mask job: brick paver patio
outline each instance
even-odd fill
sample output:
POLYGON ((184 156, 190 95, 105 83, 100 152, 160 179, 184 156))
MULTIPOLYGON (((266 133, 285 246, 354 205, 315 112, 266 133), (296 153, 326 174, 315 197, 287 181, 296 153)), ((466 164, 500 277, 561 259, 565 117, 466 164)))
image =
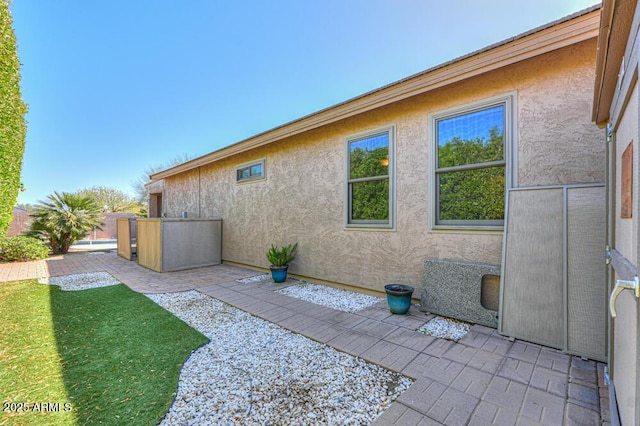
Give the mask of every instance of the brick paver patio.
POLYGON ((416 381, 375 421, 375 425, 573 425, 609 425, 608 391, 604 382, 604 364, 567 355, 553 349, 520 341, 511 341, 490 328, 475 325, 458 343, 425 335, 414 331, 433 317, 412 307, 408 316, 391 315, 384 301, 355 314, 342 312, 283 295, 273 291, 282 287, 267 282, 237 283, 237 279, 258 275, 256 271, 225 264, 179 272, 157 273, 110 253, 91 252, 70 254, 35 262, 0 264, 0 282, 89 272, 106 271, 136 291, 146 293, 186 291, 195 289, 292 331, 412 378, 416 381))

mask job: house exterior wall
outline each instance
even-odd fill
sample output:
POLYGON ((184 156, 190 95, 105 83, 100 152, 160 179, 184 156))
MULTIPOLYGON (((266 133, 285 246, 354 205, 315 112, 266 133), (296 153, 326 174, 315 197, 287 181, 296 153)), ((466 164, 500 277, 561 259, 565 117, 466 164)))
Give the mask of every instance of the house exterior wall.
POLYGON ((299 242, 298 255, 289 272, 310 277, 381 292, 386 283, 399 282, 421 287, 424 259, 431 258, 494 264, 501 262, 502 232, 434 232, 429 229, 430 202, 429 139, 429 114, 446 109, 516 91, 518 130, 516 176, 518 186, 604 182, 604 146, 601 132, 589 121, 597 41, 592 39, 502 69, 398 102, 165 179, 162 183, 164 206, 167 217, 178 217, 185 210, 190 217, 223 217, 223 260, 261 267, 269 266, 264 254, 270 243, 299 242), (396 125, 396 230, 353 230, 344 228, 345 137, 392 124, 396 125), (266 158, 266 180, 238 185, 235 181, 235 167, 240 164, 266 158))
POLYGON ((513 85, 519 92, 518 102, 519 108, 519 129, 518 170, 520 187, 578 183, 604 182, 605 172, 603 131, 599 130, 589 121, 592 105, 594 72, 596 52, 596 39, 549 55, 545 55, 532 62, 527 76, 513 85))
POLYGON ((163 192, 164 194, 165 184, 163 180, 149 183, 145 185, 149 195, 148 202, 148 217, 162 217, 164 213, 164 202, 162 196, 163 192))

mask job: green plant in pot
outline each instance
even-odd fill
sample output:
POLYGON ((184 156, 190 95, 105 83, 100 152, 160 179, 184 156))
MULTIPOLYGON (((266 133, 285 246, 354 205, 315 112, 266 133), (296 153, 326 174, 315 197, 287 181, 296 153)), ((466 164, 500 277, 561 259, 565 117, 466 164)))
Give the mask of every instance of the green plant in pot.
POLYGON ((280 247, 276 245, 272 244, 266 254, 267 260, 269 261, 272 278, 275 283, 281 283, 285 281, 287 277, 288 266, 294 259, 297 251, 298 243, 295 243, 280 247))

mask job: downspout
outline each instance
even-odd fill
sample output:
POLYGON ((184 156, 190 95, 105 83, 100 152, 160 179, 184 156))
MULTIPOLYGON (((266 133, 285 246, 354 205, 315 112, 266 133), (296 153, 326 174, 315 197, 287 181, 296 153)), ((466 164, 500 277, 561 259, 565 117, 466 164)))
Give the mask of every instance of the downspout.
POLYGON ((198 167, 198 198, 197 196, 198 202, 198 217, 201 218, 201 167, 198 167))

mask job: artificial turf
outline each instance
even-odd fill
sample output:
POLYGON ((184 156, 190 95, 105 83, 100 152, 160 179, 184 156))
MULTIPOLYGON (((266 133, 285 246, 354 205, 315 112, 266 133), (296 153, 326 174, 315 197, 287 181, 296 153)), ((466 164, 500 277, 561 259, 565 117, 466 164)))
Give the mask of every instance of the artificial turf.
POLYGON ((37 425, 114 424, 156 425, 167 411, 175 397, 180 369, 191 352, 208 341, 204 336, 141 294, 131 291, 125 284, 79 291, 61 291, 59 287, 39 284, 34 280, 0 283, 0 405, 0 425, 11 424, 37 425))

